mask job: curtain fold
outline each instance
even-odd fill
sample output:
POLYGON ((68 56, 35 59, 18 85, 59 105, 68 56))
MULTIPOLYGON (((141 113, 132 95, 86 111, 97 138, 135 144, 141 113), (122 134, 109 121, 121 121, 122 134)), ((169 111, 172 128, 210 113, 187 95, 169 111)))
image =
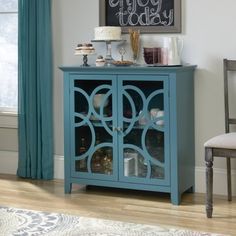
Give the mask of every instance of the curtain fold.
POLYGON ((51 0, 18 0, 19 24, 19 34, 18 38, 19 52, 19 79, 18 86, 19 90, 18 105, 18 131, 19 155, 17 175, 21 177, 36 179, 53 179, 53 131, 52 114, 53 110, 52 105, 52 44, 51 21, 51 0))

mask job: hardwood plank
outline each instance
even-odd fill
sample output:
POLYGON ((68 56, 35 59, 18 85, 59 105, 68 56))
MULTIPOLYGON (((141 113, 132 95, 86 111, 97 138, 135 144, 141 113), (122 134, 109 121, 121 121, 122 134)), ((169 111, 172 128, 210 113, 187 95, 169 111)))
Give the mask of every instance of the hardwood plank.
POLYGON ((207 219, 205 213, 205 194, 193 194, 187 193, 183 195, 182 201, 181 205, 177 206, 171 204, 169 194, 141 191, 136 191, 98 187, 89 187, 73 185, 73 189, 72 194, 64 194, 64 184, 62 180, 45 181, 29 180, 23 179, 10 175, 4 175, 0 174, 0 205, 12 207, 16 207, 37 210, 70 214, 82 216, 94 217, 131 222, 158 225, 170 225, 174 228, 178 227, 201 231, 216 233, 221 233, 229 235, 236 235, 236 198, 234 197, 232 202, 228 202, 226 196, 214 196, 214 210, 212 219, 207 219))

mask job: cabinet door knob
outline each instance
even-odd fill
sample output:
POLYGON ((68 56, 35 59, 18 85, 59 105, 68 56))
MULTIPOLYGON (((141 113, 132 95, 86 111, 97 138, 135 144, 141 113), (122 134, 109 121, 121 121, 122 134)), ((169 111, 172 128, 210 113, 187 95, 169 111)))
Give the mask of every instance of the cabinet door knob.
POLYGON ((119 132, 123 131, 122 127, 117 127, 117 131, 119 132))
POLYGON ((120 132, 124 130, 120 127, 113 127, 112 129, 113 131, 117 131, 120 132))

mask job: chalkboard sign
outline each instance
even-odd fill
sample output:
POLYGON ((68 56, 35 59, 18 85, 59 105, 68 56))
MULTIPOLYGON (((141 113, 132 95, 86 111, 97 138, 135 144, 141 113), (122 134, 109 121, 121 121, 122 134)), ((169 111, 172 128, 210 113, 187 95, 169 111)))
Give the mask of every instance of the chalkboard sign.
POLYGON ((100 0, 100 26, 122 26, 122 32, 127 33, 129 28, 134 27, 136 29, 140 29, 142 33, 174 33, 181 32, 181 0, 100 0))

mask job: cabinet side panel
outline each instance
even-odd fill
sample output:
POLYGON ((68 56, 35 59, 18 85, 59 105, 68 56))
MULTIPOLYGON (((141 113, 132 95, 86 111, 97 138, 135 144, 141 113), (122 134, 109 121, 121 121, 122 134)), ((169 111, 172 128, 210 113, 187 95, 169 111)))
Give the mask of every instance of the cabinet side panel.
POLYGON ((177 144, 178 164, 178 168, 179 186, 181 193, 191 188, 194 190, 194 183, 195 181, 194 176, 195 156, 194 133, 194 88, 193 71, 189 71, 183 72, 177 74, 176 82, 177 118, 177 138, 178 142, 177 144))
POLYGON ((71 158, 70 155, 70 128, 71 124, 70 119, 70 74, 66 72, 64 72, 64 169, 65 175, 64 173, 65 178, 64 182, 65 188, 65 193, 70 193, 71 191, 71 182, 70 178, 71 178, 70 159, 71 158))
POLYGON ((177 109, 176 88, 176 74, 170 74, 169 79, 169 99, 170 105, 169 103, 170 110, 169 114, 170 118, 170 130, 169 134, 170 142, 170 164, 171 182, 170 187, 171 185, 171 199, 172 203, 177 205, 180 204, 181 198, 180 200, 181 195, 179 189, 179 171, 177 167, 179 162, 178 161, 177 146, 178 142, 177 137, 177 109))

